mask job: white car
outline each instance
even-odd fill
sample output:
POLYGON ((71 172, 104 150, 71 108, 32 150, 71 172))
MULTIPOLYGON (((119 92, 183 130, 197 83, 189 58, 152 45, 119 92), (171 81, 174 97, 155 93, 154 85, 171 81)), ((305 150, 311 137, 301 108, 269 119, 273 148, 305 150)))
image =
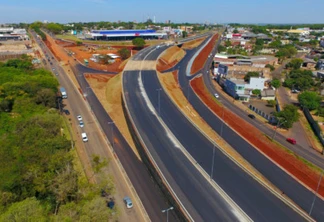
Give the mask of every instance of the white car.
POLYGON ((124 200, 123 198, 125 205, 126 203, 126 206, 128 209, 133 207, 132 201, 131 201, 130 197, 126 196, 125 198, 124 196, 124 200))
POLYGON ((216 93, 214 94, 215 98, 219 98, 219 95, 216 93))
POLYGON ((78 121, 82 121, 82 116, 80 115, 77 116, 78 121))
POLYGON ((79 124, 82 129, 84 126, 84 122, 82 121, 80 121, 79 124))
POLYGON ((88 140, 87 134, 85 133, 83 133, 81 134, 83 142, 87 142, 88 140))

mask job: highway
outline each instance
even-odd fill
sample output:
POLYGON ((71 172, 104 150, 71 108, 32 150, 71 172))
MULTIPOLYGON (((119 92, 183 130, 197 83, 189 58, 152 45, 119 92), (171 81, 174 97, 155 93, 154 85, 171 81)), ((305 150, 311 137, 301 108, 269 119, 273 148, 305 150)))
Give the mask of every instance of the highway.
MULTIPOLYGON (((84 130, 88 134, 89 141, 84 143, 85 151, 89 157, 89 163, 92 154, 96 154, 107 159, 114 158, 109 152, 106 144, 99 129, 96 128, 95 120, 99 123, 104 132, 105 136, 110 141, 115 141, 113 149, 121 162, 131 182, 142 202, 149 216, 151 221, 157 221, 166 220, 166 214, 161 213, 161 210, 170 207, 153 181, 146 167, 136 156, 115 125, 110 125, 107 123, 112 121, 102 106, 85 79, 83 73, 103 73, 78 64, 72 69, 86 97, 87 103, 85 101, 64 71, 55 60, 51 59, 53 63, 52 67, 60 74, 57 77, 61 85, 66 88, 68 96, 67 102, 72 114, 70 118, 75 120, 73 122, 77 128, 78 136, 81 141, 80 135, 83 131, 77 124, 76 115, 82 114, 85 125, 84 130), (114 131, 114 138, 112 138, 112 131, 114 131), (94 119, 92 113, 97 117, 94 119)), ((142 218, 137 217, 133 210, 138 210, 138 205, 132 210, 125 211, 129 217, 124 219, 129 220, 130 217, 134 221, 142 221, 142 218)), ((127 190, 125 181, 121 180, 116 183, 116 187, 123 187, 123 190, 127 190)), ((40 47, 49 54, 52 55, 51 51, 44 45, 40 47)), ((124 205, 121 199, 115 201, 122 209, 124 205)), ((176 220, 172 210, 169 214, 169 219, 176 220)), ((136 199, 133 199, 133 204, 137 203, 136 199)), ((117 173, 118 169, 112 169, 117 173)), ((131 193, 124 193, 125 196, 131 193)), ((114 179, 119 179, 116 175, 114 179)), ((50 67, 49 63, 46 64, 50 67)))
MULTIPOLYGON (((201 167, 209 175, 211 171, 213 151, 214 145, 203 136, 178 110, 163 91, 157 90, 162 88, 153 69, 149 71, 128 71, 124 72, 123 84, 126 101, 133 120, 141 136, 147 147, 172 187, 181 199, 182 203, 196 221, 214 221, 216 217, 220 221, 233 221, 233 216, 230 209, 226 208, 219 208, 224 201, 219 196, 215 190, 208 186, 208 182, 206 179, 199 177, 199 173, 185 157, 183 152, 179 152, 184 148, 195 160, 197 165, 201 167), (153 110, 160 110, 161 114, 161 118, 170 131, 166 130, 161 124, 144 97, 143 88, 154 107, 153 110), (176 137, 176 140, 170 136, 170 132, 176 137)), ((214 181, 231 197, 252 220, 257 221, 303 221, 303 218, 248 175, 219 151, 215 148, 213 176, 214 181)), ((146 51, 147 60, 156 60, 162 50, 153 50, 152 52, 146 51)))
MULTIPOLYGON (((229 127, 225 124, 223 124, 222 135, 223 139, 230 145, 271 182, 281 190, 303 209, 307 212, 310 211, 314 198, 314 194, 277 166, 268 159, 243 139, 229 127)), ((194 93, 190 86, 188 90, 188 82, 192 77, 188 78, 186 75, 186 67, 193 52, 187 54, 185 58, 180 63, 179 78, 179 82, 182 88, 184 95, 186 95, 189 89, 189 100, 192 106, 205 121, 219 134, 221 133, 222 121, 208 109, 194 93)), ((323 218, 324 202, 317 198, 313 208, 311 216, 317 220, 323 218)), ((212 92, 216 92, 212 85, 208 82, 211 78, 208 71, 212 56, 211 56, 206 64, 206 67, 199 73, 203 73, 204 79, 208 88, 212 92)), ((242 114, 242 111, 239 115, 251 122, 251 119, 248 119, 246 113, 242 114)), ((226 105, 230 103, 221 97, 220 101, 226 105)), ((214 49, 212 55, 214 55, 216 49, 214 49)), ((209 158, 207 154, 205 158, 209 158)), ((232 106, 229 107, 231 110, 232 106)))

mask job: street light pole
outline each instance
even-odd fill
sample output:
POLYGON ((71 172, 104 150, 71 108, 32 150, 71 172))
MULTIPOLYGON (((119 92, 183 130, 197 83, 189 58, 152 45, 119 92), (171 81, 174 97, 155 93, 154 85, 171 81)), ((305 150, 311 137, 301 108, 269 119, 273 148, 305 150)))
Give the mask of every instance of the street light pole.
POLYGON ((162 89, 160 88, 158 89, 156 89, 158 93, 158 112, 159 116, 161 116, 160 113, 160 91, 162 91, 162 89))
POLYGON ((270 140, 274 140, 275 136, 276 136, 277 128, 281 126, 283 123, 288 122, 286 120, 280 124, 279 125, 280 121, 281 120, 279 120, 276 127, 272 136, 272 139, 270 140))
POLYGON ((173 210, 174 208, 175 207, 170 207, 170 208, 163 210, 162 209, 162 213, 165 213, 166 211, 167 215, 167 222, 168 222, 168 212, 169 210, 173 210))
POLYGON ((113 128, 114 124, 113 126, 114 122, 112 121, 107 123, 110 125, 111 125, 112 137, 112 147, 114 150, 114 126, 113 128))
POLYGON ((211 181, 213 177, 214 161, 215 151, 215 146, 214 144, 213 149, 212 163, 210 178, 211 181))
POLYGON ((309 214, 309 217, 311 215, 313 208, 316 198, 316 196, 318 192, 321 182, 323 174, 323 172, 322 172, 319 179, 318 185, 316 190, 316 194, 315 192, 314 197, 311 207, 309 214))

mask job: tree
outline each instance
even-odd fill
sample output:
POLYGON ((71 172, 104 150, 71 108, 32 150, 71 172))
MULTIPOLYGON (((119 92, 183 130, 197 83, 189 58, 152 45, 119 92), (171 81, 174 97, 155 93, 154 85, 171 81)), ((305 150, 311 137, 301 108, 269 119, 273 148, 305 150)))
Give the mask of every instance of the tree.
POLYGON ((281 86, 281 81, 278 79, 273 79, 271 82, 271 86, 272 86, 277 89, 281 86))
POLYGON ((34 197, 30 198, 28 198, 20 202, 17 202, 11 205, 0 217, 0 221, 38 221, 43 222, 47 221, 46 213, 44 209, 41 205, 39 201, 34 197))
POLYGON ((313 110, 318 108, 320 105, 321 99, 322 101, 320 94, 319 96, 316 92, 306 91, 298 95, 298 100, 301 106, 310 109, 308 110, 313 110))
POLYGON ((222 45, 219 45, 217 49, 218 49, 218 52, 225 52, 226 51, 226 47, 222 45))
POLYGON ((37 104, 42 104, 47 107, 54 108, 55 108, 56 104, 55 101, 56 99, 56 95, 54 91, 48 88, 45 88, 38 91, 35 99, 37 104))
POLYGON ((286 64, 286 68, 299 69, 301 66, 303 62, 303 60, 299 58, 295 58, 293 59, 288 63, 286 64))
POLYGON ((276 101, 274 100, 267 100, 267 106, 272 107, 276 106, 276 101))
POLYGON ((259 73, 257 72, 248 72, 244 77, 244 81, 247 82, 249 82, 251 77, 259 77, 259 73))
POLYGON ((269 68, 271 72, 275 70, 275 67, 273 65, 269 64, 268 63, 265 67, 265 68, 269 68))
POLYGON ((253 95, 261 95, 261 90, 259 89, 253 89, 252 92, 253 95))
POLYGON ((79 46, 83 44, 83 42, 81 41, 76 41, 77 46, 79 46))
POLYGON ((271 41, 273 42, 269 43, 269 47, 274 48, 280 48, 282 44, 280 40, 274 40, 276 41, 271 41))
POLYGON ((121 57, 124 61, 125 60, 129 58, 130 56, 130 50, 129 50, 126 48, 121 48, 118 52, 118 53, 121 57))
POLYGON ((185 38, 189 35, 188 34, 186 31, 182 31, 182 37, 185 38))
POLYGON ((55 34, 58 34, 62 32, 63 28, 60 24, 54 23, 50 23, 46 25, 46 27, 47 29, 55 34))
POLYGON ((138 38, 134 38, 132 41, 133 45, 137 47, 138 48, 143 48, 145 45, 145 40, 143 38, 137 37, 138 38))
POLYGON ((239 33, 240 32, 236 29, 234 29, 233 32, 233 33, 237 34, 235 33, 239 33))
POLYGON ((225 47, 230 47, 231 45, 231 41, 227 40, 226 42, 225 40, 225 47))
POLYGON ((314 85, 314 81, 312 77, 313 76, 312 71, 308 70, 294 69, 289 72, 288 78, 286 78, 284 82, 284 86, 287 87, 292 88, 290 89, 296 88, 303 91, 312 88, 314 85))
POLYGON ((294 122, 297 122, 299 118, 298 108, 296 106, 289 104, 290 105, 286 105, 282 111, 274 113, 274 117, 275 116, 279 119, 280 119, 281 126, 288 129, 292 127, 294 122))

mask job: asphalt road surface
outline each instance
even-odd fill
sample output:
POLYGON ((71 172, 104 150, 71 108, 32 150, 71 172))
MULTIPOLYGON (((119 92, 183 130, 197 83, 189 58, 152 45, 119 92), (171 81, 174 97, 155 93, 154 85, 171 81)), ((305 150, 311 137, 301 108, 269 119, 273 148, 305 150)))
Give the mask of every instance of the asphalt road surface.
MULTIPOLYGON (((152 114, 141 94, 138 77, 139 71, 126 71, 124 75, 123 83, 124 87, 126 100, 135 124, 147 146, 174 189, 179 193, 185 206, 196 220, 201 220, 209 221, 217 219, 220 220, 231 220, 231 215, 227 208, 223 208, 221 212, 219 208, 222 199, 215 199, 217 195, 215 190, 208 188, 206 179, 195 179, 199 178, 197 173, 186 159, 173 142, 168 139, 167 134, 161 125, 157 120, 156 116, 152 114), (200 188, 203 186, 211 198, 207 198, 200 188)), ((300 216, 253 179, 220 152, 219 150, 215 149, 214 162, 214 174, 213 178, 238 205, 255 221, 299 221, 303 220, 300 216)), ((174 135, 183 146, 193 157, 196 161, 207 173, 211 172, 213 149, 213 145, 195 128, 188 121, 177 109, 162 90, 159 97, 157 89, 162 88, 156 76, 156 71, 142 71, 143 83, 148 96, 155 109, 161 111, 161 117, 174 135)), ((146 58, 154 60, 160 55, 160 50, 156 50, 146 58)))
MULTIPOLYGON (((223 126, 222 135, 223 139, 229 144, 249 162, 271 182, 281 190, 303 209, 307 212, 309 212, 315 195, 307 189, 273 163, 243 139, 235 132, 225 124, 223 126)), ((219 134, 221 135, 222 121, 208 109, 194 93, 190 87, 188 88, 188 79, 185 73, 186 68, 189 58, 184 58, 181 62, 179 73, 179 81, 185 96, 188 90, 190 96, 189 101, 194 108, 205 121, 219 134)), ((324 203, 321 199, 317 199, 314 206, 311 216, 318 220, 324 217, 324 209, 323 211, 324 203)), ((202 71, 207 88, 212 92, 216 92, 209 82, 211 78, 208 73, 208 64, 202 71)), ((244 116, 242 113, 238 114, 251 122, 251 120, 247 119, 247 115, 243 112, 244 116)), ((220 97, 221 102, 225 102, 223 98, 220 97)))
MULTIPOLYGON (((89 106, 91 110, 95 115, 105 134, 109 141, 113 140, 112 135, 112 131, 114 131, 114 149, 125 170, 142 202, 152 222, 153 221, 157 221, 166 220, 166 215, 160 211, 169 207, 169 205, 166 201, 157 187, 152 180, 145 165, 137 158, 115 125, 110 125, 107 123, 112 121, 111 119, 102 106, 86 81, 83 75, 84 72, 91 73, 102 73, 81 65, 77 65, 73 70, 89 104, 88 106, 80 95, 80 92, 76 89, 57 62, 53 59, 51 67, 48 62, 47 64, 50 69, 54 68, 59 73, 58 77, 60 84, 66 88, 68 96, 67 101, 72 112, 71 119, 76 118, 76 115, 82 114, 85 124, 84 130, 78 129, 79 135, 85 130, 89 139, 88 143, 85 143, 85 150, 90 158, 92 154, 98 154, 103 157, 108 158, 112 158, 108 154, 105 143, 99 130, 95 128, 94 120, 89 112, 89 106)), ((128 209, 127 213, 133 221, 143 221, 128 209)), ((176 221, 175 216, 170 210, 169 217, 170 221, 176 221)), ((41 48, 48 53, 46 54, 51 54, 50 50, 42 43, 41 48)), ((120 202, 119 206, 124 207, 122 201, 117 200, 116 203, 120 202)), ((127 184, 121 184, 122 187, 127 184)), ((125 193, 125 196, 131 194, 125 193)), ((133 200, 135 205, 136 201, 137 200, 133 200)))

